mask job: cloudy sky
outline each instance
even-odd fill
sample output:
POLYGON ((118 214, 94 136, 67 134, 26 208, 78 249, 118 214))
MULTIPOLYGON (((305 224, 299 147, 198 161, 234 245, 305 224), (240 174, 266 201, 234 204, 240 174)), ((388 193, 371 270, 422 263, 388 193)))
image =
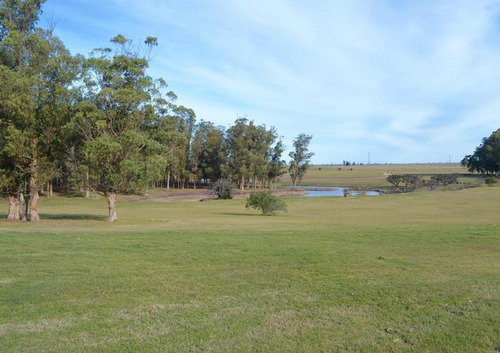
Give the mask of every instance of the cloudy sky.
POLYGON ((158 37, 160 45, 151 66, 151 75, 164 77, 179 98, 178 103, 194 108, 199 118, 228 126, 239 116, 246 116, 257 123, 276 127, 288 146, 300 132, 314 135, 311 145, 315 163, 340 163, 344 160, 366 163, 370 151, 372 163, 433 162, 458 161, 476 147, 481 139, 500 127, 500 1, 422 0, 351 0, 347 1, 255 0, 47 0, 41 26, 51 17, 56 21, 56 33, 73 53, 88 54, 93 48, 108 46, 110 38, 120 33, 138 43, 149 35, 158 37))

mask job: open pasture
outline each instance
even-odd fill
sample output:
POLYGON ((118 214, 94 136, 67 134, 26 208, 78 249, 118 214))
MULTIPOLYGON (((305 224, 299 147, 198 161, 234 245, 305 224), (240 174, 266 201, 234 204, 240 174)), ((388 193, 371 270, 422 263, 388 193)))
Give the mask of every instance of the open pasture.
MULTIPOLYGON (((378 187, 382 188, 392 186, 385 180, 389 174, 417 174, 427 176, 438 174, 467 174, 467 169, 462 167, 458 164, 441 164, 382 164, 345 166, 319 165, 311 165, 305 176, 302 184, 312 186, 341 186, 354 187, 358 186, 369 187, 378 187)), ((281 179, 284 184, 290 185, 291 181, 289 175, 285 174, 281 179)), ((472 182, 472 177, 460 178, 464 182, 472 182)))
MULTIPOLYGON (((0 351, 337 351, 494 351, 500 349, 500 219, 498 212, 500 189, 483 187, 452 192, 421 192, 376 197, 288 199, 289 213, 273 217, 265 217, 244 208, 244 200, 194 202, 123 202, 118 207, 119 223, 106 223, 106 201, 59 197, 41 201, 40 208, 42 222, 38 224, 0 222, 0 351)), ((0 209, 7 207, 3 199, 0 209)))

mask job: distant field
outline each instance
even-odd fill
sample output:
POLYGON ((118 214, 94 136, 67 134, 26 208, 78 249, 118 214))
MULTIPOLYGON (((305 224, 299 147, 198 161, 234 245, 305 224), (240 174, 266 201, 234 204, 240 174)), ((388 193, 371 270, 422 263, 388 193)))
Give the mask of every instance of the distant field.
MULTIPOLYGON (((462 167, 458 164, 389 164, 385 165, 366 165, 344 166, 323 166, 315 165, 310 167, 303 181, 303 185, 322 186, 358 186, 381 187, 387 187, 391 185, 385 180, 389 174, 418 174, 422 175, 445 174, 467 174, 467 169, 462 167)), ((290 185, 291 181, 289 175, 287 174, 281 178, 283 184, 290 185)), ((469 181, 465 179, 462 181, 469 181)))
MULTIPOLYGON (((39 208, 43 221, 38 224, 0 222, 0 352, 181 351, 359 351, 376 352, 467 351, 494 352, 500 349, 500 218, 498 212, 500 187, 482 187, 452 192, 422 192, 374 197, 288 199, 289 213, 267 218, 244 208, 244 200, 152 203, 119 203, 120 223, 106 223, 106 201, 59 197, 41 201, 39 208)), ((0 200, 0 210, 6 210, 5 200, 0 200)))

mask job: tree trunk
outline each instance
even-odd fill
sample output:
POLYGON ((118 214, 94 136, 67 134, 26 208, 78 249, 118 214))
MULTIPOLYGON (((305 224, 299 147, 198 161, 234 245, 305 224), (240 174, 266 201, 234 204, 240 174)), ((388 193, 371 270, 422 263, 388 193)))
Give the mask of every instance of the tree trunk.
POLYGON ((27 219, 29 207, 29 195, 26 195, 24 191, 20 193, 20 195, 19 199, 21 210, 21 219, 22 221, 26 221, 29 219, 27 219))
POLYGON ((88 200, 90 198, 90 194, 89 179, 89 172, 87 169, 86 173, 86 177, 85 190, 85 196, 88 200))
POLYGON ((117 197, 116 193, 112 192, 110 193, 106 193, 106 197, 108 204, 108 221, 111 222, 118 221, 118 218, 116 212, 116 197, 117 197))
POLYGON ((170 170, 167 174, 167 190, 171 189, 170 188, 170 170))
POLYGON ((48 196, 51 197, 53 196, 53 183, 51 182, 49 182, 48 189, 48 196))
POLYGON ((240 190, 243 191, 244 191, 244 180, 245 182, 244 176, 242 176, 240 182, 240 190))
POLYGON ((31 175, 29 185, 29 190, 30 196, 29 200, 30 216, 30 222, 40 222, 40 217, 38 213, 37 207, 38 199, 39 199, 37 174, 37 160, 33 160, 31 167, 31 175))
POLYGON ((7 219, 10 220, 20 220, 20 206, 19 199, 13 194, 8 194, 9 211, 7 219))

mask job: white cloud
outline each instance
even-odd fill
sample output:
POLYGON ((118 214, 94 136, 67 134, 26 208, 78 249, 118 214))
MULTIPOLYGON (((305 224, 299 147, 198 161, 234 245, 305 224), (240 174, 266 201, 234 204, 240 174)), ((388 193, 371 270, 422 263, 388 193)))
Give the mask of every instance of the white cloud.
MULTIPOLYGON (((153 72, 166 78, 183 103, 195 109, 200 117, 227 125, 239 114, 276 127, 290 141, 301 132, 314 134, 313 145, 318 147, 315 162, 329 162, 347 159, 366 160, 367 149, 378 150, 379 161, 439 161, 453 150, 461 155, 471 151, 471 136, 479 139, 498 127, 500 83, 500 31, 497 25, 500 8, 498 1, 427 1, 409 2, 368 0, 303 2, 294 0, 256 1, 223 0, 203 1, 104 0, 79 3, 79 7, 94 6, 92 25, 139 39, 150 33, 160 38, 160 50, 152 65, 153 72), (101 13, 103 7, 115 9, 116 14, 101 13), (335 151, 351 155, 345 157, 338 155, 335 151)), ((90 49, 107 43, 97 43, 94 37, 66 24, 62 30, 67 38, 86 40, 90 49)), ((46 4, 62 11, 56 17, 69 16, 74 19, 78 9, 68 10, 62 0, 54 0, 46 4)), ((66 43, 82 49, 86 44, 66 43)))

